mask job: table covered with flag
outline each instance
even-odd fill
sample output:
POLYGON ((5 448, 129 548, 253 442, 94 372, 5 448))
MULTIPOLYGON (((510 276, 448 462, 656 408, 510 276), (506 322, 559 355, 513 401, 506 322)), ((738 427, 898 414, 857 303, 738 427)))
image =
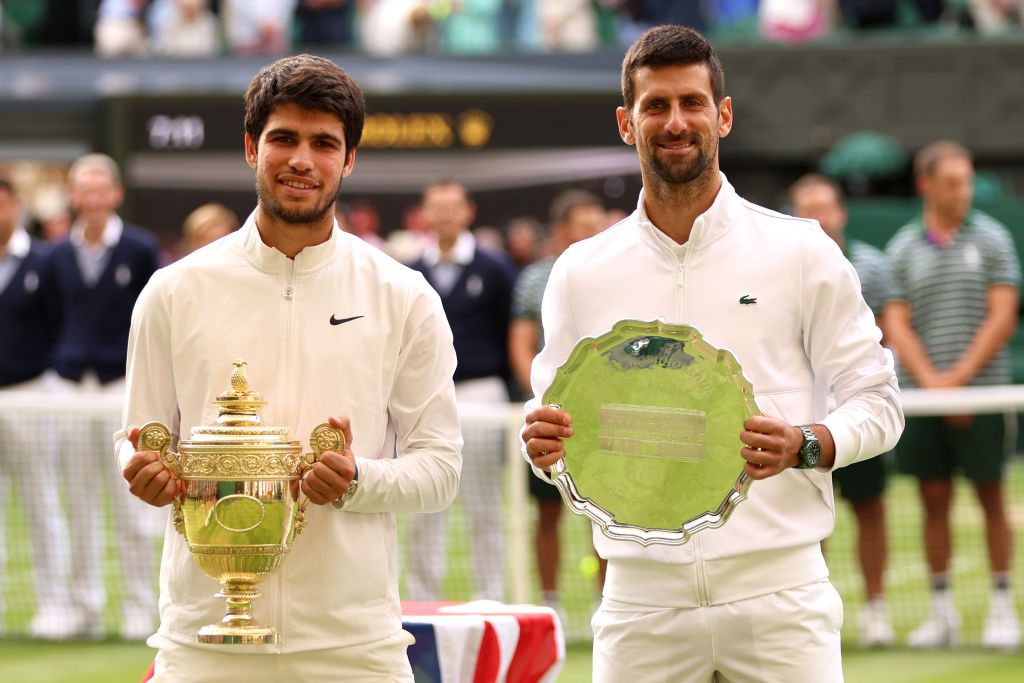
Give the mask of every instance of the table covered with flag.
MULTIPOLYGON (((565 659, 564 631, 556 613, 550 608, 531 605, 509 605, 492 601, 476 601, 465 603, 437 602, 402 602, 403 628, 414 636, 417 641, 407 650, 416 683, 554 683, 565 659)), ((153 675, 152 664, 142 680, 147 682, 153 675)))
POLYGON ((556 613, 551 608, 529 605, 511 605, 490 601, 476 601, 467 603, 443 603, 403 602, 403 627, 417 639, 408 651, 416 683, 549 683, 555 681, 565 658, 564 634, 556 613))

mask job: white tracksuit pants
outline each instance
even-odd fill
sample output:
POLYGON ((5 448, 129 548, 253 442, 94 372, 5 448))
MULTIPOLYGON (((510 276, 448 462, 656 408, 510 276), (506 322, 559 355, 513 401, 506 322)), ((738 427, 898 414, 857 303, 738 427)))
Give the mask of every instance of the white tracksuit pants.
POLYGON ((309 650, 286 654, 256 654, 246 650, 246 646, 220 646, 216 649, 182 645, 157 636, 149 640, 150 644, 159 648, 155 659, 154 674, 148 683, 223 683, 227 681, 245 681, 249 683, 341 683, 348 682, 375 683, 413 683, 413 676, 406 650, 415 640, 407 631, 399 631, 393 635, 375 642, 344 648, 309 650))
POLYGON ((843 679, 840 644, 843 609, 841 598, 829 581, 825 580, 755 598, 706 607, 658 609, 605 599, 591 621, 594 630, 593 683, 618 683, 629 681, 648 683, 841 683, 843 679))

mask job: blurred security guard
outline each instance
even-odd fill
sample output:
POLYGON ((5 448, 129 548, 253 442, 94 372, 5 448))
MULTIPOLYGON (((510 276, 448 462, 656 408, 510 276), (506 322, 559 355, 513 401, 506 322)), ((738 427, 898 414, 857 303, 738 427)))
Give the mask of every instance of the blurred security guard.
MULTIPOLYGON (((498 255, 480 248, 470 230, 476 210, 461 183, 442 180, 426 187, 423 197, 423 218, 436 240, 411 267, 423 273, 440 297, 453 334, 458 364, 454 375, 456 398, 459 403, 506 403, 509 399, 506 382, 509 372, 507 340, 514 274, 498 255)), ((463 425, 463 470, 460 495, 465 505, 472 541, 476 598, 499 600, 503 598, 504 542, 501 497, 504 463, 503 430, 490 425, 463 425)), ((409 573, 407 579, 408 597, 415 600, 441 601, 441 582, 446 568, 446 512, 416 516, 411 536, 409 573)))

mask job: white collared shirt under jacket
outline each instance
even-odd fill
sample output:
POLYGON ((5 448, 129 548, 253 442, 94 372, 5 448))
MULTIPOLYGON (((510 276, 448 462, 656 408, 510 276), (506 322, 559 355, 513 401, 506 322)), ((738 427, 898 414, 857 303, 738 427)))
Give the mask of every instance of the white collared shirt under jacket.
MULTIPOLYGON (((721 188, 711 208, 696 219, 688 242, 683 248, 671 247, 647 217, 642 193, 635 213, 597 236, 573 245, 557 260, 547 285, 541 312, 546 344, 532 367, 533 396, 542 397, 575 344, 584 337, 599 337, 621 319, 656 320, 695 326, 712 346, 732 351, 753 386, 756 404, 763 414, 778 417, 793 425, 824 423, 834 436, 838 468, 891 449, 904 428, 892 355, 882 347, 873 315, 862 299, 857 275, 838 247, 814 221, 794 218, 759 207, 739 197, 723 175, 721 188), (837 406, 830 414, 826 402, 833 394, 837 406)), ((617 601, 657 607, 693 607, 737 601, 817 581, 829 576, 819 545, 834 529, 834 498, 830 472, 790 469, 774 477, 751 483, 748 497, 721 528, 702 531, 685 545, 644 547, 635 542, 610 539, 594 528, 594 546, 610 562, 604 595, 617 601)), ((535 397, 527 407, 528 411, 540 403, 535 397)), ((737 451, 737 474, 742 465, 737 451)))
MULTIPOLYGON (((226 604, 214 595, 219 585, 198 568, 183 537, 167 524, 160 576, 160 630, 150 643, 159 647, 161 639, 232 652, 289 652, 373 643, 402 629, 397 581, 395 512, 433 512, 446 508, 456 496, 461 470, 461 436, 452 380, 456 362, 451 333, 438 296, 421 276, 336 226, 328 242, 303 249, 293 260, 263 243, 252 216, 234 233, 157 272, 142 293, 134 311, 128 353, 127 390, 123 426, 140 426, 151 419, 165 422, 177 438, 189 439, 191 427, 212 424, 218 415, 212 400, 227 389, 233 360, 245 359, 251 389, 264 396, 263 424, 289 427, 289 438, 300 441, 307 452, 310 430, 333 415, 350 416, 360 484, 344 507, 308 505, 306 524, 277 572, 257 586, 264 596, 253 603, 256 619, 280 629, 279 646, 200 646, 195 639, 197 628, 220 620, 226 604)), ((123 437, 116 446, 122 469, 133 450, 123 437)))

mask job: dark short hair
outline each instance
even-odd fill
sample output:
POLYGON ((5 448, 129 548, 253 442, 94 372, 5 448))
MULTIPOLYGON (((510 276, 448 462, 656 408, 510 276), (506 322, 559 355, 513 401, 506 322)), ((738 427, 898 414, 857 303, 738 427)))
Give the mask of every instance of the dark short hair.
POLYGON ((791 205, 795 205, 797 195, 802 191, 809 188, 819 186, 823 186, 832 190, 837 201, 840 205, 844 204, 844 193, 840 184, 831 178, 817 173, 807 173, 796 180, 790 187, 788 193, 788 197, 791 205))
POLYGON ((573 211, 581 207, 596 206, 603 208, 603 203, 597 196, 590 192, 582 189, 568 189, 557 195, 551 205, 549 214, 552 225, 567 222, 573 211))
POLYGON ((914 171, 915 177, 930 175, 934 173, 936 167, 941 160, 948 158, 960 158, 972 161, 972 156, 969 150, 959 143, 948 140, 940 140, 929 144, 917 152, 914 158, 914 171))
POLYGON ((716 105, 725 98, 725 86, 724 71, 717 53, 709 41, 699 32, 689 27, 679 25, 667 24, 654 27, 643 34, 628 49, 622 62, 621 85, 624 107, 631 109, 635 96, 635 76, 637 71, 644 67, 655 68, 703 63, 708 67, 713 97, 716 105))
POLYGON ((251 81, 244 96, 245 109, 244 124, 245 131, 256 143, 274 108, 281 105, 294 104, 305 110, 333 114, 343 123, 346 153, 357 148, 361 138, 366 114, 365 100, 362 91, 347 73, 328 59, 305 54, 280 59, 262 69, 251 81))

